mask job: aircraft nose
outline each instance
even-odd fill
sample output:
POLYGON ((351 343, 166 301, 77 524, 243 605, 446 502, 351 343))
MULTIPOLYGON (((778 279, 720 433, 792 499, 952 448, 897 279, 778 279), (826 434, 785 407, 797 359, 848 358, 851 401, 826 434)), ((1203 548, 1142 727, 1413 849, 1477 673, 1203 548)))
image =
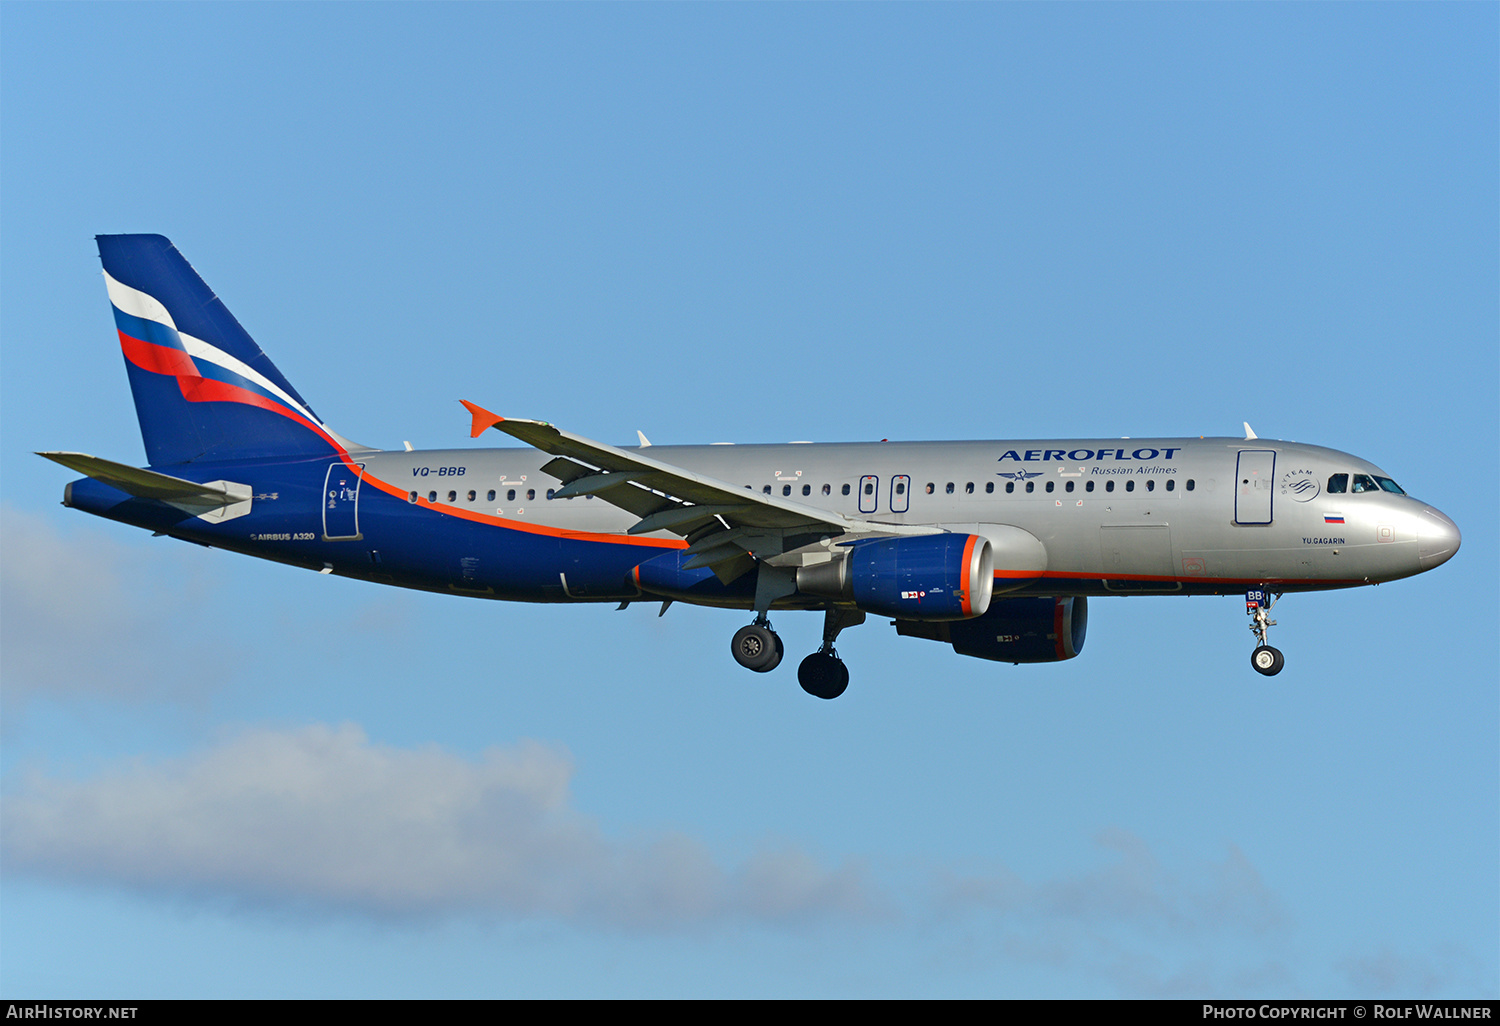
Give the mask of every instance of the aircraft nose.
POLYGON ((1419 561, 1422 571, 1428 570, 1445 562, 1455 554, 1461 544, 1461 534, 1455 523, 1448 516, 1429 506, 1419 515, 1417 528, 1419 561))

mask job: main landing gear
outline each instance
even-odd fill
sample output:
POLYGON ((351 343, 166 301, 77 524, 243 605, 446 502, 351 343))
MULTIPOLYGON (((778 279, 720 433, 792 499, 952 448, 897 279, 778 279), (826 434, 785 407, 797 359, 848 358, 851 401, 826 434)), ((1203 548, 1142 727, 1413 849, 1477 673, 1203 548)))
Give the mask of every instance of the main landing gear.
POLYGON ((1268 613, 1280 596, 1271 597, 1267 591, 1257 589, 1246 592, 1246 613, 1253 618, 1249 628, 1256 636, 1259 643, 1253 652, 1251 658, 1252 667, 1262 675, 1273 676, 1281 671, 1285 662, 1283 654, 1277 649, 1267 644, 1268 629, 1277 622, 1270 619, 1268 613))
MULTIPOLYGON (((803 660, 798 669, 799 684, 808 694, 824 699, 833 699, 843 694, 849 684, 849 671, 834 648, 834 641, 844 628, 862 623, 866 619, 863 612, 830 606, 825 612, 824 639, 820 649, 803 660)), ((768 672, 781 663, 784 651, 783 643, 771 627, 767 616, 762 612, 753 623, 741 628, 734 636, 731 647, 734 658, 742 666, 758 672, 768 672)))
POLYGON ((741 628, 732 638, 732 653, 736 661, 742 666, 757 672, 769 672, 778 666, 784 656, 784 644, 771 627, 768 618, 762 613, 752 624, 741 628))

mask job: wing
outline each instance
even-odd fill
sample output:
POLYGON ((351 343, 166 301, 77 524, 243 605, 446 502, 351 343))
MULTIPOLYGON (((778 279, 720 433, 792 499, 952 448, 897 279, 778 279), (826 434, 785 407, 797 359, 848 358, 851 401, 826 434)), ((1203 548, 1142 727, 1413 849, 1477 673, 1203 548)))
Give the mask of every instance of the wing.
POLYGON ((751 568, 754 559, 772 559, 820 536, 855 536, 933 533, 934 528, 881 524, 760 493, 648 457, 639 450, 625 450, 578 436, 544 422, 501 417, 467 401, 462 401, 473 417, 471 438, 492 427, 555 457, 540 469, 565 483, 553 496, 563 498, 591 494, 641 518, 628 531, 630 535, 666 531, 688 539, 691 559, 683 568, 710 567, 726 584, 751 568))

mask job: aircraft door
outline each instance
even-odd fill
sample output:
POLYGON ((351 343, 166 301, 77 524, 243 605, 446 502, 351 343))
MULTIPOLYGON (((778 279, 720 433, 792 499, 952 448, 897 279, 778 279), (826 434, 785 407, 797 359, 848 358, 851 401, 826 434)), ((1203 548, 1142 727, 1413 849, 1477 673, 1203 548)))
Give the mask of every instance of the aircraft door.
POLYGON ((1238 456, 1236 479, 1235 522, 1239 524, 1257 525, 1270 524, 1272 520, 1272 501, 1274 476, 1275 450, 1241 450, 1238 456))
POLYGON ((358 523, 358 498, 364 464, 357 464, 354 469, 341 461, 330 464, 325 480, 322 503, 323 509, 323 541, 356 540, 360 538, 358 523))
POLYGON ((858 510, 863 513, 871 513, 876 512, 878 505, 878 476, 867 475, 860 478, 858 510))
POLYGON ((910 486, 910 479, 908 475, 896 475, 891 479, 890 508, 893 513, 904 513, 909 509, 910 486))

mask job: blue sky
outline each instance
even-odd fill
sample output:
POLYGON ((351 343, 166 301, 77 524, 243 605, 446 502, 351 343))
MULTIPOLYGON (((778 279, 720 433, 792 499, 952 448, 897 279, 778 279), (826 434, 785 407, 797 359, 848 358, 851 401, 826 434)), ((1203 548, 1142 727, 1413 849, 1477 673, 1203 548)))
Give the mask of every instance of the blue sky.
MULTIPOLYGON (((0 990, 7 996, 1491 996, 1500 992, 1500 759, 1497 755, 1497 280, 1497 20, 1495 5, 9 5, 0 6, 0 775, 0 990), (808 699, 790 671, 747 675, 726 652, 738 613, 512 606, 382 590, 150 537, 58 506, 67 472, 30 454, 56 448, 144 460, 91 236, 156 231, 171 237, 326 422, 364 444, 471 447, 460 397, 617 443, 820 440, 1215 435, 1240 429, 1358 452, 1459 522, 1464 549, 1437 572, 1379 588, 1286 598, 1273 637, 1289 664, 1274 680, 1254 675, 1238 599, 1099 600, 1079 659, 1053 666, 993 666, 869 623, 839 639, 854 682, 837 703, 808 699)), ((820 617, 778 617, 790 653, 816 648, 820 617)))

